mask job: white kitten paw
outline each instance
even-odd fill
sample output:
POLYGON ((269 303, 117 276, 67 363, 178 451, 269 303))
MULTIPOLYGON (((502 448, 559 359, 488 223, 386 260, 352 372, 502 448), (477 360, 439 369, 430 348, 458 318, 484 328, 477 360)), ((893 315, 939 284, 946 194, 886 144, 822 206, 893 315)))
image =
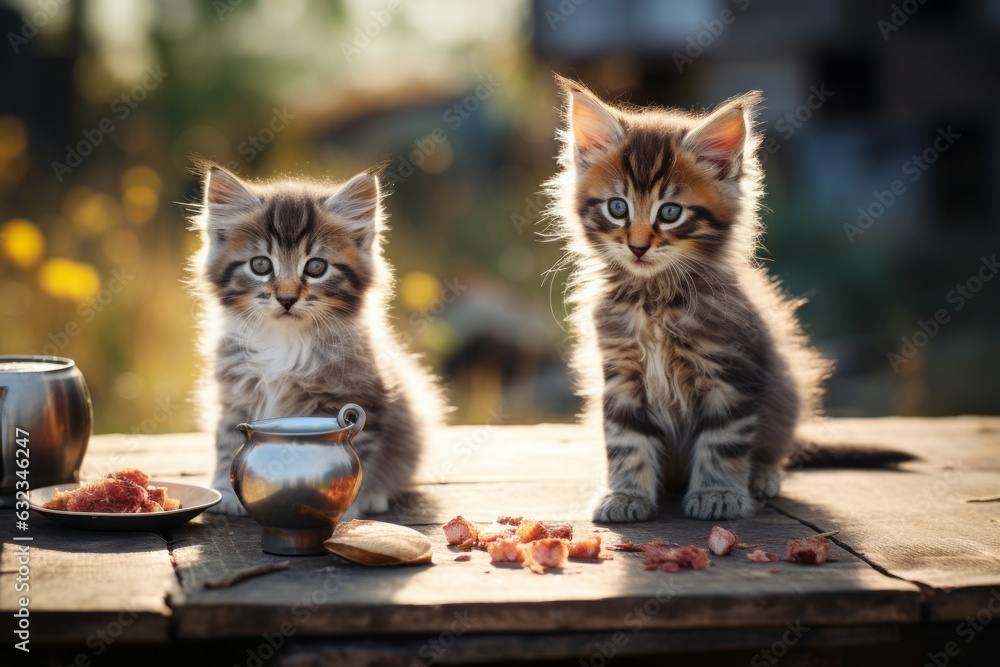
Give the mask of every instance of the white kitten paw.
POLYGON ((778 495, 783 477, 782 471, 776 469, 768 469, 764 470, 758 470, 753 473, 750 486, 752 495, 759 500, 763 500, 772 498, 778 495))
POLYGON ((389 508, 389 497, 384 494, 376 494, 369 497, 366 513, 371 514, 380 514, 386 512, 389 508))
POLYGON ((208 510, 208 511, 235 517, 250 516, 232 489, 227 483, 228 488, 213 487, 222 494, 222 500, 219 504, 208 510))
POLYGON ((655 504, 652 499, 638 494, 631 494, 615 491, 606 494, 600 501, 594 512, 593 520, 598 523, 615 523, 648 521, 652 516, 655 509, 655 504))
POLYGON ((389 499, 387 495, 379 493, 380 494, 359 495, 351 506, 342 516, 341 521, 347 521, 374 514, 378 514, 386 512, 389 508, 389 499))
POLYGON ((683 510, 686 517, 707 520, 738 519, 753 516, 756 511, 755 503, 747 491, 730 489, 700 489, 687 492, 683 502, 683 510))

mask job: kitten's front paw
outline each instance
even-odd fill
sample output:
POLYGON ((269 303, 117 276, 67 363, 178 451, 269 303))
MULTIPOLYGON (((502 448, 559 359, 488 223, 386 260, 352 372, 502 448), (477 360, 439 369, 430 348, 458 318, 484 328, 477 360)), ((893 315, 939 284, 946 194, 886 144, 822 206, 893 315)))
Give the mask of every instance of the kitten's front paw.
POLYGON ((684 498, 684 513, 687 517, 705 520, 737 519, 753 516, 756 510, 755 503, 746 491, 729 489, 702 489, 694 491, 689 491, 684 498))
POLYGON ((751 492, 754 497, 759 500, 763 500, 775 497, 780 492, 780 488, 783 476, 781 471, 777 469, 768 469, 764 470, 758 470, 754 472, 751 478, 751 492))
POLYGON ((654 512, 655 506, 653 501, 645 496, 629 494, 615 491, 607 493, 601 500, 595 510, 593 517, 594 522, 605 523, 639 522, 649 520, 654 512))
POLYGON ((384 513, 389 509, 389 498, 384 494, 374 494, 370 495, 359 495, 348 510, 344 514, 341 518, 341 521, 348 521, 365 516, 384 513))
POLYGON ((247 511, 237 497, 231 487, 227 488, 221 488, 215 487, 222 495, 222 502, 207 511, 235 517, 249 516, 247 511))

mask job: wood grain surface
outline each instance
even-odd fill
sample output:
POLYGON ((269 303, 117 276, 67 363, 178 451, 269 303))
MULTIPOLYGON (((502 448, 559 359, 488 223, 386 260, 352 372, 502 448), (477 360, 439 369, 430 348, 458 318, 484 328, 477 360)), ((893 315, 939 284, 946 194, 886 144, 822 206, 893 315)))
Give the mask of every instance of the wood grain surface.
MULTIPOLYGON (((578 425, 448 427, 438 434, 420 464, 415 492, 381 519, 415 527, 434 542, 433 565, 367 569, 331 555, 291 559, 291 566, 218 590, 204 589, 204 582, 224 579, 246 569, 289 559, 263 554, 255 522, 207 514, 169 534, 88 532, 59 527, 34 514, 31 523, 31 608, 34 639, 80 645, 92 654, 101 632, 116 631, 121 642, 254 637, 276 632, 292 638, 285 665, 321 664, 331 655, 382 657, 385 664, 405 664, 411 648, 399 635, 422 636, 461 627, 469 651, 487 651, 501 660, 505 654, 495 647, 505 634, 525 637, 523 649, 542 657, 568 655, 589 638, 641 626, 643 637, 630 645, 640 653, 649 641, 687 647, 747 646, 792 621, 824 630, 812 635, 812 642, 878 642, 920 622, 958 620, 983 609, 1000 585, 1000 502, 966 502, 1000 495, 1000 417, 829 420, 803 428, 815 440, 893 447, 921 457, 895 471, 807 470, 790 473, 779 498, 752 519, 724 524, 743 538, 782 554, 786 540, 838 528, 833 562, 818 566, 752 563, 739 554, 714 558, 710 569, 669 574, 644 571, 639 556, 620 552, 612 561, 576 562, 559 572, 537 575, 516 566, 492 566, 484 552, 473 551, 468 562, 455 561, 458 552, 446 545, 439 525, 457 514, 481 521, 506 513, 573 522, 579 537, 598 532, 606 543, 660 539, 703 546, 711 524, 681 517, 679 496, 666 497, 656 521, 626 526, 595 526, 589 522, 590 502, 601 485, 604 463, 600 432, 578 425)), ((135 465, 158 479, 208 485, 214 458, 209 434, 168 434, 151 436, 95 435, 84 465, 84 479, 122 467, 135 465)), ((3 528, 0 611, 10 619, 17 566, 12 519, 3 528)), ((460 651, 441 664, 462 662, 460 651)))

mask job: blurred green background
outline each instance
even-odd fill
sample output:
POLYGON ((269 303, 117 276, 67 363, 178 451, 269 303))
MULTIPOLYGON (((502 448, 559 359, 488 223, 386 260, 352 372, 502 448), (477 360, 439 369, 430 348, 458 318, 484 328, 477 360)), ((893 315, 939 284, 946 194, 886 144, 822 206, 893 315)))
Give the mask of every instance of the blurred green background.
POLYGON ((1000 246, 998 70, 1000 2, 910 3, 871 2, 508 0, 486 2, 261 0, 100 0, 19 0, 0 4, 0 354, 54 353, 76 359, 92 390, 97 432, 172 432, 197 427, 189 395, 198 373, 193 304, 181 281, 199 239, 188 228, 185 205, 200 196, 189 155, 209 156, 248 178, 297 177, 337 180, 385 162, 391 229, 387 254, 399 277, 393 322, 446 380, 458 423, 569 421, 578 409, 565 369, 563 274, 544 275, 562 254, 555 244, 540 242, 541 183, 554 172, 559 113, 551 71, 580 79, 607 98, 641 104, 707 108, 749 88, 763 89, 767 200, 764 258, 793 294, 810 297, 802 316, 816 344, 839 361, 826 406, 832 415, 997 413, 1000 406, 1000 361, 995 351, 1000 285, 989 262, 1000 246))

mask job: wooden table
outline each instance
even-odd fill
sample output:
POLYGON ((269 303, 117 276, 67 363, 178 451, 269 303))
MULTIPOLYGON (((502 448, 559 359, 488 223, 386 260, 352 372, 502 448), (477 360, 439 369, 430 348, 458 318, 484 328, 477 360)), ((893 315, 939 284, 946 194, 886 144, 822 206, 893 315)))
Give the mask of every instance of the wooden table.
MULTIPOLYGON (((860 664, 902 651, 917 661, 943 655, 947 665, 989 654, 999 645, 1000 611, 1000 502, 968 502, 1000 495, 1000 418, 960 417, 942 419, 831 420, 806 427, 823 440, 874 443, 906 450, 922 458, 898 471, 801 471, 786 479, 781 496, 752 519, 725 523, 741 537, 782 553, 787 539, 838 529, 832 562, 819 566, 753 563, 738 554, 713 558, 714 566, 704 571, 646 572, 636 554, 619 553, 613 561, 575 563, 560 573, 537 575, 515 566, 492 566, 482 551, 463 563, 446 544, 439 526, 458 513, 477 521, 506 514, 573 522, 577 536, 599 532, 606 543, 660 539, 703 545, 711 523, 683 519, 677 497, 667 498, 657 520, 637 525, 595 526, 589 522, 589 502, 601 482, 604 460, 600 434, 578 425, 449 427, 438 435, 419 469, 417 494, 384 518, 424 531, 435 544, 434 565, 386 569, 357 567, 332 555, 291 559, 291 567, 216 591, 203 585, 247 568, 289 559, 262 554, 255 522, 208 514, 169 534, 88 532, 62 528, 35 514, 31 517, 31 656, 51 654, 63 664, 109 664, 142 653, 144 664, 179 664, 186 654, 213 655, 212 664, 253 665, 268 661, 292 667, 327 664, 390 665, 454 664, 569 659, 565 664, 604 665, 610 657, 682 654, 710 651, 722 665, 734 657, 768 665, 787 654, 839 653, 860 664)), ((203 433, 145 436, 95 435, 84 465, 85 478, 130 464, 161 479, 208 485, 213 458, 211 438, 203 433)), ((4 512, 1 586, 6 650, 17 573, 12 512, 4 512)))

